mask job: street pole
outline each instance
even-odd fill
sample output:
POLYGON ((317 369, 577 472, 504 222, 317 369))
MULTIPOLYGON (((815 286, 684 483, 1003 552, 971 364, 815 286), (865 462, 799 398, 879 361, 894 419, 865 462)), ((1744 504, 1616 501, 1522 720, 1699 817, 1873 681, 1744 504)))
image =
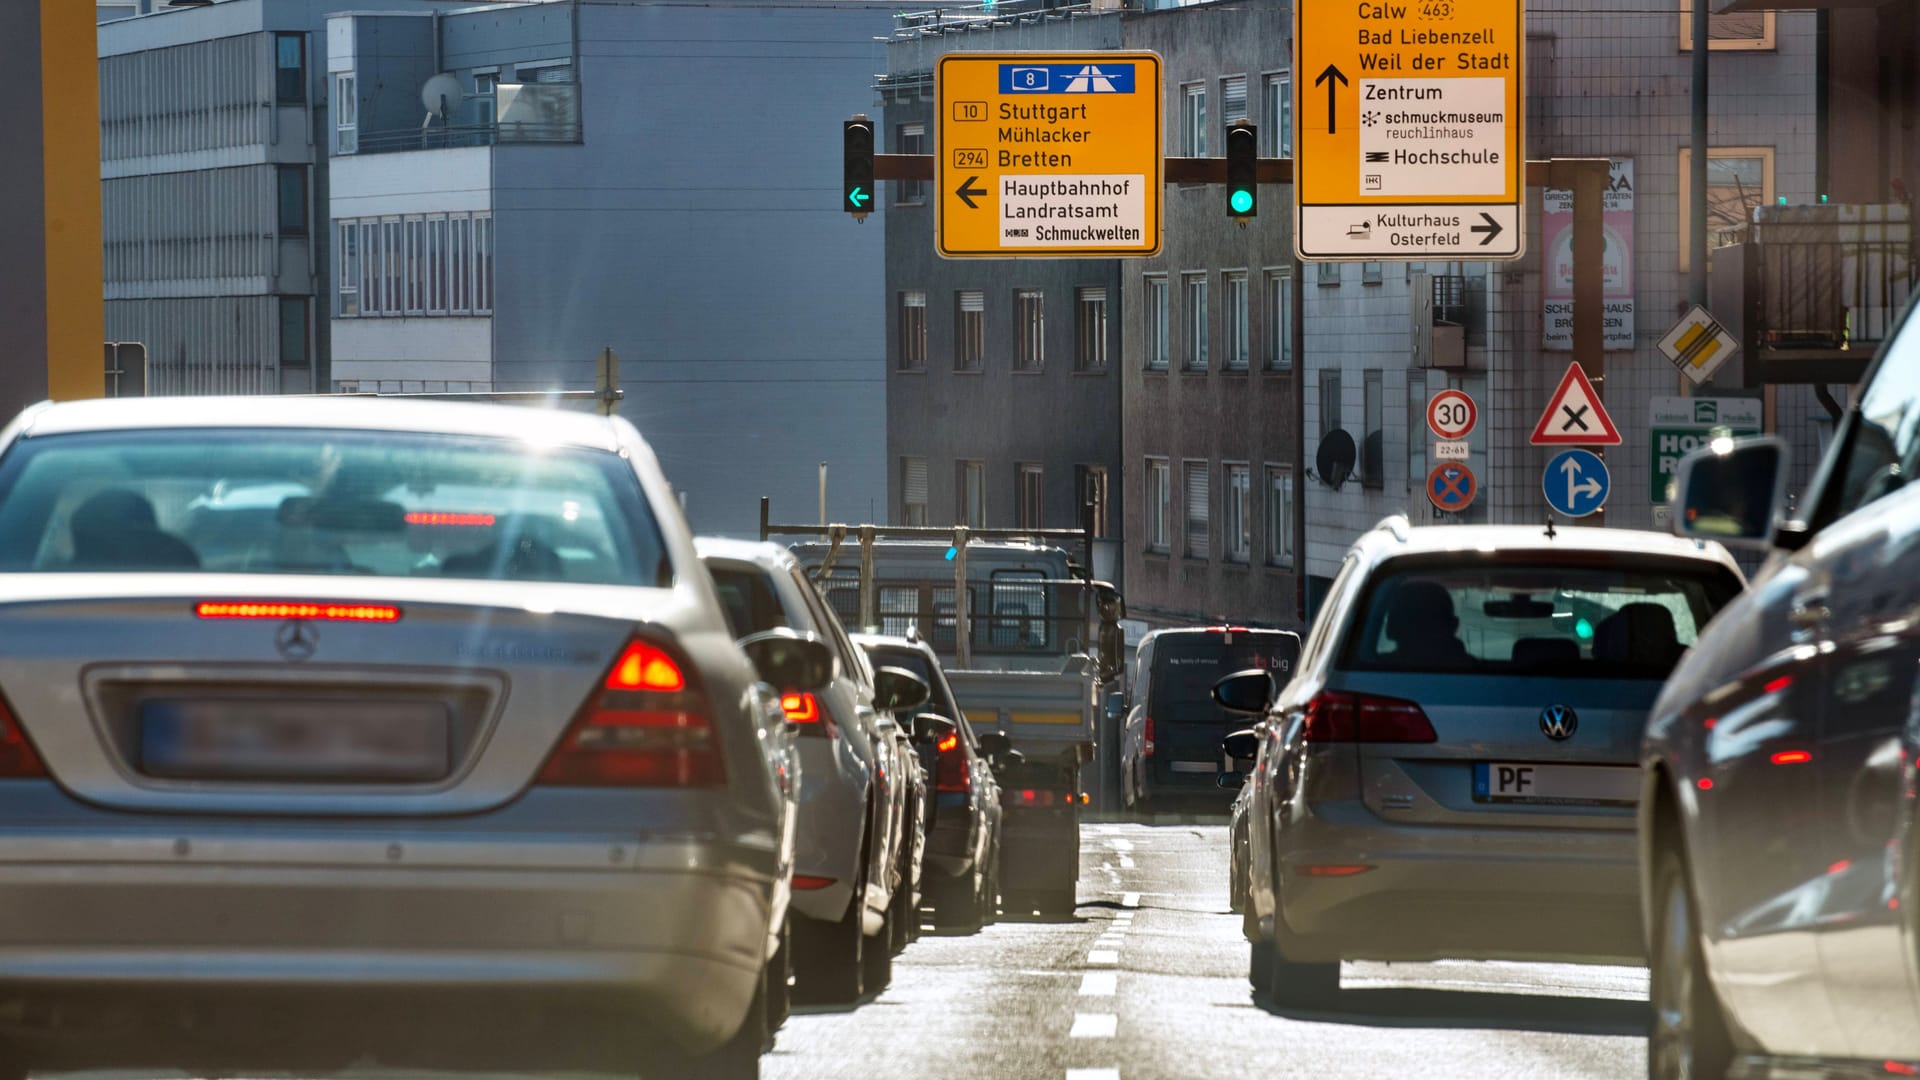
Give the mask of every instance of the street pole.
MULTIPOLYGON (((1572 242, 1573 268, 1573 356, 1603 400, 1606 396, 1604 365, 1605 350, 1604 327, 1604 200, 1611 177, 1611 162, 1606 159, 1553 159, 1549 164, 1549 182, 1554 188, 1573 192, 1573 229, 1572 242)), ((1604 525, 1604 507, 1595 513, 1598 523, 1604 525)), ((1604 459, 1604 450, 1595 451, 1604 459)))
POLYGON ((1688 246, 1690 260, 1689 293, 1692 304, 1705 306, 1708 299, 1707 242, 1709 131, 1709 32, 1710 16, 1705 9, 1710 0, 1692 0, 1691 151, 1689 187, 1690 209, 1688 246))
POLYGON ((820 462, 818 468, 818 512, 819 524, 824 526, 828 523, 827 512, 827 474, 828 466, 827 462, 820 462))

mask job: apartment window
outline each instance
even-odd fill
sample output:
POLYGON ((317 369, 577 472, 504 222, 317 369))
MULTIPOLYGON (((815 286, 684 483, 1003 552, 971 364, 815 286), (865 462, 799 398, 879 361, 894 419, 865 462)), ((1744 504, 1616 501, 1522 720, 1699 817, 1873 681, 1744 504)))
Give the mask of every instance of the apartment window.
POLYGON ((1108 332, 1107 321, 1107 289, 1101 286, 1084 286, 1076 289, 1076 342, 1075 369, 1079 371, 1096 371, 1105 369, 1107 365, 1108 332))
POLYGON ((463 215, 457 215, 450 218, 449 262, 450 266, 450 314, 466 314, 471 311, 472 299, 472 288, 470 266, 472 247, 470 218, 463 215))
POLYGON ((474 313, 479 314, 491 313, 493 294, 493 235, 491 214, 475 214, 473 218, 473 251, 472 270, 474 277, 474 313))
POLYGON ((1319 398, 1320 435, 1323 439, 1329 433, 1342 427, 1341 392, 1341 373, 1339 369, 1321 369, 1319 384, 1320 391, 1319 398))
MULTIPOLYGON (((906 155, 918 155, 926 153, 925 125, 920 123, 896 125, 895 153, 906 155)), ((895 204, 908 205, 925 204, 927 197, 928 184, 924 180, 894 181, 895 204)))
POLYGON ((278 232, 281 237, 305 237, 308 231, 307 210, 307 183, 305 165, 282 165, 276 167, 278 215, 278 232))
POLYGON ((1076 520, 1081 526, 1089 529, 1095 538, 1108 537, 1108 469, 1104 466, 1081 465, 1076 467, 1076 489, 1079 501, 1076 507, 1076 520))
POLYGON ((1362 267, 1362 285, 1382 285, 1384 280, 1383 262, 1363 262, 1362 267))
POLYGON ((925 458, 917 457, 903 457, 902 462, 902 524, 909 526, 927 526, 928 486, 928 470, 925 458))
POLYGON ((1186 354, 1184 360, 1186 370, 1205 371, 1208 365, 1208 330, 1209 322, 1207 273, 1202 271, 1182 274, 1185 324, 1185 340, 1186 354))
POLYGON ((1188 461, 1183 463, 1183 493, 1185 513, 1184 528, 1184 553, 1191 558, 1204 559, 1210 556, 1210 491, 1208 464, 1202 461, 1188 461))
POLYGON ((1319 262, 1317 266, 1317 274, 1316 281, 1318 286, 1340 286, 1342 279, 1342 264, 1335 262, 1319 262))
POLYGON ((1293 471, 1291 467, 1268 465, 1266 469, 1266 561, 1269 566, 1290 570, 1294 565, 1294 491, 1293 471))
POLYGON ((1224 77, 1221 81, 1221 97, 1222 105, 1220 118, 1223 132, 1226 126, 1242 119, 1253 119, 1248 109, 1249 100, 1247 79, 1244 75, 1224 77))
MULTIPOLYGON (((1767 147, 1709 148, 1707 202, 1709 245, 1715 232, 1750 221, 1754 207, 1773 202, 1775 148, 1767 147)), ((1680 272, 1690 270, 1691 180, 1691 147, 1684 147, 1679 150, 1678 165, 1680 272)))
POLYGON ((473 77, 475 122, 482 126, 492 126, 496 121, 496 93, 500 78, 497 70, 476 72, 473 77))
MULTIPOLYGON (((1775 12, 1739 12, 1709 15, 1708 37, 1710 50, 1734 50, 1757 51, 1775 49, 1775 12)), ((1679 47, 1682 52, 1690 52, 1692 47, 1694 0, 1679 0, 1679 47)))
POLYGON ((306 102, 306 50, 305 35, 301 33, 278 33, 274 35, 275 53, 276 98, 281 105, 302 104, 306 102))
POLYGON ((956 524, 963 524, 972 528, 985 528, 984 497, 985 463, 978 461, 963 461, 957 462, 956 491, 956 524))
POLYGON ((1266 156, 1280 158, 1291 157, 1292 133, 1292 106, 1290 74, 1267 75, 1264 81, 1261 125, 1262 153, 1266 156))
POLYGON ((1014 368, 1021 371, 1039 371, 1044 363, 1044 291, 1036 289, 1017 289, 1014 294, 1016 338, 1014 368))
POLYGON ((283 368, 305 368, 310 366, 308 300, 303 297, 282 297, 279 301, 280 363, 283 368))
POLYGON ((1378 489, 1384 487, 1384 421, 1383 417, 1384 371, 1377 369, 1363 371, 1363 425, 1364 437, 1361 444, 1361 479, 1364 487, 1378 489))
POLYGON ((1044 509, 1043 496, 1043 469, 1039 464, 1021 464, 1017 466, 1018 498, 1018 527, 1036 529, 1042 527, 1044 509))
POLYGON ((1145 343, 1145 365, 1148 370, 1167 370, 1170 366, 1170 297, 1168 281, 1164 274, 1145 275, 1144 331, 1145 343))
POLYGON ((448 313, 448 278, 447 241, 448 223, 446 217, 434 217, 427 220, 427 294, 426 307, 429 314, 442 315, 448 313))
POLYGON ((1207 155, 1207 94, 1205 84, 1196 83, 1184 86, 1183 91, 1181 148, 1185 156, 1200 157, 1207 155))
POLYGON ((925 367, 927 338, 926 315, 926 294, 922 291, 904 291, 899 294, 899 312, 898 325, 899 341, 897 362, 899 369, 917 371, 925 367))
POLYGON ((1268 370, 1290 370, 1293 364, 1293 282, 1291 269, 1279 268, 1265 271, 1266 306, 1265 310, 1267 335, 1265 361, 1268 370))
POLYGON ((336 312, 343 316, 354 316, 360 314, 360 266, 359 225, 355 222, 342 222, 337 224, 338 240, 336 254, 337 287, 336 294, 336 312))
POLYGON ((1144 499, 1146 515, 1146 548, 1149 552, 1164 553, 1170 551, 1170 466, 1168 460, 1148 458, 1146 462, 1144 499))
POLYGON ((955 371, 979 371, 984 361, 984 292, 979 290, 957 290, 955 294, 955 322, 954 367, 955 371))
POLYGON ((357 150, 357 100, 356 77, 351 73, 336 75, 334 92, 335 136, 335 154, 354 154, 357 150))
POLYGON ((1250 317, 1247 273, 1243 270, 1222 272, 1225 333, 1223 364, 1226 370, 1240 372, 1248 370, 1250 359, 1250 317))
POLYGON ((1226 486, 1226 499, 1224 507, 1225 523, 1226 559, 1230 562, 1244 564, 1250 562, 1251 540, 1249 511, 1250 505, 1250 467, 1245 464, 1229 464, 1225 466, 1226 486))

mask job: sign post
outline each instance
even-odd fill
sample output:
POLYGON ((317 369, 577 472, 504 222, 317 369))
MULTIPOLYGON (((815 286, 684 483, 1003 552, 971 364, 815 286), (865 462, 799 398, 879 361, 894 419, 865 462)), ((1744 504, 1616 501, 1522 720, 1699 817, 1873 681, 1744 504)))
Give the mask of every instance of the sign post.
POLYGON ((938 117, 935 158, 937 252, 946 258, 1153 256, 1161 249, 1163 177, 1161 62, 1149 52, 1019 53, 963 52, 941 56, 935 74, 938 117))
POLYGON ((1295 9, 1296 251, 1302 260, 1448 259, 1453 260, 1510 260, 1523 255, 1525 177, 1523 124, 1524 0, 1338 4, 1301 1, 1295 9))

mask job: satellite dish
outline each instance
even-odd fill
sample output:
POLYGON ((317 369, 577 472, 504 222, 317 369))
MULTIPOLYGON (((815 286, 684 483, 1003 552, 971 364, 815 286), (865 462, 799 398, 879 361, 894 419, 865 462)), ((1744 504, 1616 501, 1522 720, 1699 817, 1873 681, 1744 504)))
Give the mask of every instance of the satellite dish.
POLYGON ((421 98, 430 118, 446 120, 451 109, 464 99, 463 82, 457 76, 446 73, 433 75, 423 86, 421 98))
POLYGON ((1323 436, 1316 452, 1316 469, 1320 479, 1331 488, 1338 490, 1352 474, 1357 458, 1357 447, 1351 435, 1342 429, 1336 429, 1323 436))

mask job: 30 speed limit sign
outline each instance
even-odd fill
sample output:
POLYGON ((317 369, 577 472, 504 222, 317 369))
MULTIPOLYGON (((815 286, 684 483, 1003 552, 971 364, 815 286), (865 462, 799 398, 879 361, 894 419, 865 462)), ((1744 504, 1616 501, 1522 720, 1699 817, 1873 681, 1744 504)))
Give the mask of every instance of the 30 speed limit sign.
POLYGON ((1443 440, 1457 440, 1466 438, 1477 424, 1477 408, 1471 397, 1460 390, 1448 389, 1437 394, 1430 400, 1427 410, 1427 422, 1435 436, 1443 440))

